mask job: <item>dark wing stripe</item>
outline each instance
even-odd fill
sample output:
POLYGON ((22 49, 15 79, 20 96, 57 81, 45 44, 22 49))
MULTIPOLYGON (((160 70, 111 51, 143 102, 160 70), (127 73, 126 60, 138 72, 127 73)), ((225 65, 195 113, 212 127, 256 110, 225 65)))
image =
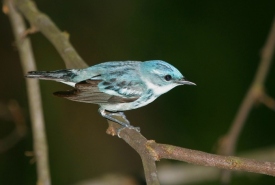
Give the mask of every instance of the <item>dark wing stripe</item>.
POLYGON ((100 80, 88 80, 77 83, 75 86, 75 89, 74 89, 67 91, 59 91, 54 93, 55 96, 61 97, 74 101, 82 102, 86 103, 103 104, 110 104, 123 103, 127 103, 132 102, 138 99, 140 97, 132 98, 124 98, 117 96, 107 94, 99 91, 98 86, 98 84, 102 81, 100 80))
POLYGON ((115 103, 129 103, 137 100, 139 98, 124 98, 117 96, 112 96, 108 101, 108 103, 112 103, 110 104, 115 103))
POLYGON ((75 95, 77 93, 77 89, 71 89, 73 90, 64 91, 60 91, 52 93, 56 96, 65 98, 68 97, 75 95))

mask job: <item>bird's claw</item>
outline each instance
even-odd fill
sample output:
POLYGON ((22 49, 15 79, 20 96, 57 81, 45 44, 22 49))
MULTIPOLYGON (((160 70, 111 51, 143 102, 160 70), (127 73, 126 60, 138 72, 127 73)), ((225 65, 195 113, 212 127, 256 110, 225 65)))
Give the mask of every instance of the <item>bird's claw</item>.
POLYGON ((128 119, 127 119, 125 114, 122 112, 115 112, 111 113, 108 113, 109 116, 119 116, 123 118, 126 124, 130 125, 130 123, 128 119))
POLYGON ((127 120, 127 119, 124 113, 122 112, 118 112, 108 113, 107 114, 105 110, 100 108, 99 111, 100 114, 107 119, 117 123, 121 125, 122 125, 122 127, 118 129, 117 134, 118 137, 121 138, 120 136, 120 132, 124 129, 127 128, 137 130, 135 131, 140 132, 140 128, 139 127, 135 127, 129 124, 131 123, 127 120), (114 116, 121 116, 124 120, 124 122, 121 121, 113 117, 114 116))

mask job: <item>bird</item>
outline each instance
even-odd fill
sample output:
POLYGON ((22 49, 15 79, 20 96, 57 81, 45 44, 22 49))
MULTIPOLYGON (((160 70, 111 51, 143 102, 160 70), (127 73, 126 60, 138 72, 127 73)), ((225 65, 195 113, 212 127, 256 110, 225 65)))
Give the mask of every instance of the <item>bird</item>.
POLYGON ((73 87, 73 90, 63 91, 59 91, 52 93, 56 96, 79 102, 98 104, 100 108, 98 110, 102 117, 120 124, 125 128, 125 127, 139 131, 139 127, 133 127, 127 119, 123 112, 145 106, 152 102, 161 95, 180 85, 197 85, 190 81, 186 80, 179 70, 167 62, 160 60, 151 60, 143 62, 137 61, 113 61, 100 63, 83 69, 67 69, 51 71, 31 71, 27 73, 26 78, 35 78, 43 80, 52 80, 58 82, 60 82, 73 87), (121 116, 124 118, 125 122, 118 120, 113 116, 121 116))

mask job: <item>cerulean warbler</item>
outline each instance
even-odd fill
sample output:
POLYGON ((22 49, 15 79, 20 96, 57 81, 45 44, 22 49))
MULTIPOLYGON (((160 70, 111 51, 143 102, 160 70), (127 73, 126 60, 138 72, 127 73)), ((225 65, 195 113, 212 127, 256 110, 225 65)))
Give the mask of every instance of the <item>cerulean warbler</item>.
POLYGON ((69 91, 63 91, 55 92, 54 95, 75 101, 98 104, 100 106, 99 111, 102 116, 110 120, 118 123, 125 127, 133 128, 122 112, 144 106, 154 101, 158 97, 179 85, 195 85, 195 83, 185 80, 184 76, 173 66, 161 60, 152 60, 143 62, 137 61, 117 61, 101 63, 84 69, 68 69, 53 71, 32 71, 27 74, 26 77, 57 81, 74 87, 74 89, 69 91), (125 120, 125 123, 111 116, 117 114, 123 116, 125 120), (112 114, 107 114, 106 111, 113 112, 112 114))

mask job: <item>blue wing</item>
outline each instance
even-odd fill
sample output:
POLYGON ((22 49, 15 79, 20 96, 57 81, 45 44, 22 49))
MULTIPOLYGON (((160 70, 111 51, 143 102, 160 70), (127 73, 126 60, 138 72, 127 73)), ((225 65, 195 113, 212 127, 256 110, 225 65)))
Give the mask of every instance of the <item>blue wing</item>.
POLYGON ((106 104, 127 103, 135 101, 140 97, 133 97, 129 98, 111 95, 106 93, 101 92, 98 88, 98 84, 102 82, 99 80, 86 80, 76 84, 75 89, 74 89, 67 91, 59 91, 54 93, 54 95, 68 99, 74 101, 82 102, 87 103, 92 103, 101 105, 106 104))
POLYGON ((146 88, 145 84, 143 82, 140 77, 140 62, 129 61, 127 62, 107 62, 103 63, 84 69, 77 70, 76 74, 71 81, 76 82, 75 89, 68 91, 63 91, 54 93, 55 95, 69 99, 75 101, 90 103, 102 104, 107 103, 120 103, 131 102, 136 100, 142 95, 146 88))
POLYGON ((80 80, 100 80, 103 81, 98 84, 99 91, 112 95, 128 98, 133 98, 141 96, 145 89, 145 85, 140 77, 140 62, 134 61, 129 61, 125 62, 107 62, 96 65, 82 70, 81 73, 85 75, 89 74, 89 75, 93 74, 93 76, 86 76, 80 80))

